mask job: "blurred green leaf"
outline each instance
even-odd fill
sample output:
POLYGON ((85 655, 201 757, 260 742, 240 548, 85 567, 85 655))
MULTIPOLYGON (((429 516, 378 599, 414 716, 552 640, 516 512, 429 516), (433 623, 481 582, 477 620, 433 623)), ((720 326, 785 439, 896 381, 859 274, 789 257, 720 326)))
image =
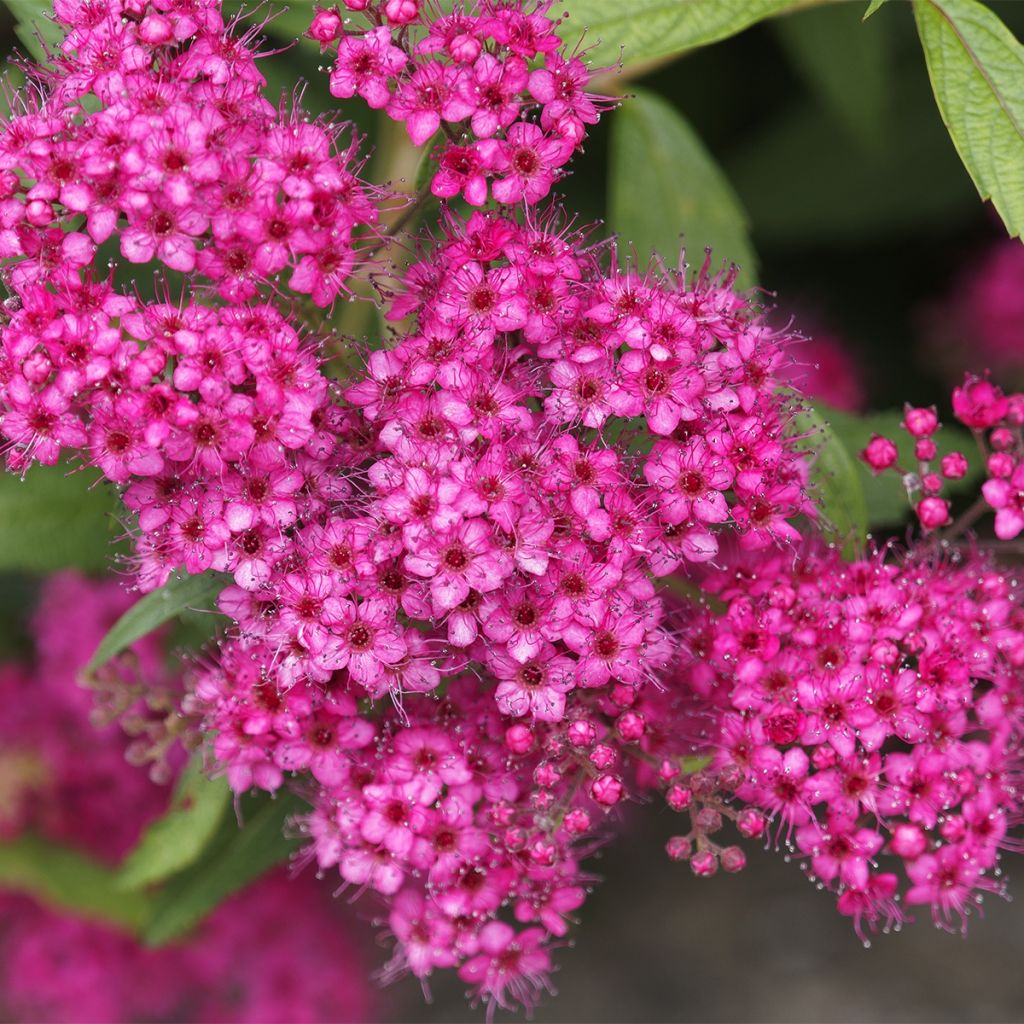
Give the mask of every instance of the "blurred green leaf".
POLYGON ((1002 219, 1011 237, 1020 237, 1024 231, 1024 48, 993 11, 975 0, 914 0, 914 12, 933 88, 943 121, 963 162, 983 199, 990 199, 1002 219))
POLYGON ((202 858, 185 871, 169 880, 156 898, 152 916, 142 931, 143 941, 152 946, 163 945, 186 934, 229 895, 243 888, 272 867, 286 860, 300 844, 299 838, 285 838, 284 827, 290 817, 307 809, 303 802, 291 794, 280 792, 274 800, 267 796, 243 797, 240 804, 244 825, 240 828, 230 815, 224 819, 213 842, 208 846, 202 858))
POLYGON ((590 47, 588 58, 594 66, 613 65, 621 58, 626 66, 680 53, 686 50, 725 39, 766 18, 806 6, 816 0, 631 0, 627 3, 616 0, 563 0, 555 6, 558 11, 566 11, 569 17, 560 30, 561 36, 572 44, 576 41, 575 33, 584 33, 584 46, 590 47))
POLYGON ((928 120, 933 102, 922 67, 897 68, 888 135, 897 142, 878 151, 861 148, 817 103, 806 101, 765 120, 759 132, 729 153, 722 163, 749 213, 756 238, 797 245, 822 242, 846 244, 901 234, 938 234, 975 217, 978 201, 943 131, 928 120))
POLYGON ((732 187, 687 121, 676 109, 658 95, 641 89, 612 119, 609 186, 609 222, 624 242, 633 244, 642 257, 654 248, 674 266, 682 233, 688 251, 700 253, 709 244, 718 259, 737 263, 741 267, 740 284, 751 286, 756 279, 757 261, 749 240, 747 218, 732 187))
POLYGON ((109 565, 116 521, 113 517, 118 506, 114 492, 95 471, 70 472, 66 466, 35 466, 23 479, 11 473, 0 472, 0 569, 40 573, 71 567, 97 572, 109 565))
POLYGON ((887 0, 871 0, 869 5, 863 16, 862 20, 865 21, 878 11, 887 0))
POLYGON ((812 453, 810 480, 814 498, 820 514, 820 525, 827 539, 843 548, 844 556, 849 559, 859 556, 868 530, 868 509, 854 454, 831 425, 831 413, 806 405, 794 418, 794 433, 800 436, 799 446, 812 453))
POLYGON ((794 67, 818 95, 823 103, 847 128, 855 140, 868 147, 879 147, 884 139, 888 112, 892 99, 889 34, 880 26, 863 27, 856 7, 851 4, 835 4, 808 10, 773 22, 773 28, 794 67))
POLYGON ((85 854, 30 835, 26 835, 9 842, 0 843, 0 889, 22 892, 55 909, 72 911, 75 915, 133 932, 139 932, 149 915, 150 901, 144 894, 118 889, 116 872, 85 854))
MULTIPOLYGON (((900 425, 904 414, 896 410, 859 416, 818 406, 835 434, 855 458, 857 474, 867 503, 868 521, 872 528, 894 528, 906 521, 910 511, 906 490, 899 475, 891 470, 876 476, 858 457, 874 434, 884 435, 896 443, 900 453, 899 462, 907 471, 917 471, 913 439, 900 425)), ((937 447, 936 464, 944 455, 958 450, 968 456, 974 451, 974 442, 967 430, 946 423, 934 437, 937 447)), ((976 490, 981 475, 978 460, 973 459, 970 472, 960 481, 947 481, 948 492, 955 493, 976 490)))
POLYGON ((105 636, 83 671, 84 675, 90 675, 135 642, 176 617, 187 608, 213 608, 216 597, 223 588, 228 578, 223 574, 209 570, 199 575, 171 577, 163 586, 145 595, 126 611, 105 636))
POLYGON ((225 779, 210 780, 204 773, 201 756, 195 755, 179 780, 169 808, 160 818, 150 824, 134 848, 123 861, 116 879, 118 889, 136 890, 164 880, 187 868, 197 861, 216 834, 230 802, 230 791, 225 779))

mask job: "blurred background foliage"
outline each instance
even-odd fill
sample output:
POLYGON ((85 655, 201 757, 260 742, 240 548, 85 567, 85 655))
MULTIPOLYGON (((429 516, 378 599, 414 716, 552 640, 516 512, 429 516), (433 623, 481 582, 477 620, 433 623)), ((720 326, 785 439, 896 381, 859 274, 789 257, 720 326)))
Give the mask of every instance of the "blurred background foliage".
MULTIPOLYGON (((620 109, 603 118, 560 189, 568 218, 600 238, 618 232, 621 251, 644 264, 652 247, 673 267, 684 241, 691 266, 712 246, 715 264, 739 263, 742 283, 761 288, 780 325, 793 317, 803 333, 828 335, 850 356, 869 410, 892 410, 902 401, 941 405, 957 360, 935 357, 934 324, 949 291, 1007 232, 992 207, 981 202, 937 109, 910 4, 892 0, 863 22, 868 0, 814 4, 757 23, 721 42, 710 25, 706 44, 684 53, 608 69, 600 88, 623 99, 620 109)), ((663 810, 607 861, 607 883, 593 902, 577 953, 564 956, 563 998, 545 1003, 540 1020, 1018 1020, 1024 992, 1016 965, 1024 938, 1019 911, 1000 905, 965 946, 922 926, 909 938, 885 939, 883 951, 863 955, 847 924, 790 867, 757 857, 744 877, 696 881, 661 858, 659 848, 673 823, 663 810)), ((63 468, 33 472, 29 483, 0 475, 0 658, 24 650, 24 619, 39 573, 71 564, 95 573, 109 566, 110 542, 121 534, 110 489, 63 468)), ((289 45, 308 26, 313 4, 300 0, 286 9, 276 2, 255 7, 248 17, 268 35, 263 67, 271 96, 293 93, 297 81, 306 110, 348 120, 365 139, 368 178, 415 191, 417 158, 400 127, 359 104, 331 99, 316 45, 306 40, 289 45)), ((554 8, 570 12, 562 33, 610 64, 618 59, 615 26, 652 1, 568 0, 554 8)), ((0 7, 0 48, 5 57, 40 47, 28 24, 48 34, 38 0, 9 0, 0 7)), ((452 981, 432 1009, 422 1010, 416 985, 398 988, 395 1019, 474 1019, 452 981)), ((864 477, 876 527, 899 529, 902 497, 864 477)), ((379 343, 380 323, 367 303, 341 310, 335 326, 379 343)), ((858 440, 899 418, 893 411, 865 420, 837 418, 834 429, 858 440)), ((1018 38, 1024 36, 1024 1, 992 0, 988 5, 1018 38)), ((794 5, 776 0, 720 0, 722 9, 747 7, 757 15, 794 5)), ((970 351, 969 325, 946 325, 956 349, 970 351)), ((656 53, 663 26, 649 21, 648 53, 656 53)), ((7 104, 24 77, 13 67, 7 104)))

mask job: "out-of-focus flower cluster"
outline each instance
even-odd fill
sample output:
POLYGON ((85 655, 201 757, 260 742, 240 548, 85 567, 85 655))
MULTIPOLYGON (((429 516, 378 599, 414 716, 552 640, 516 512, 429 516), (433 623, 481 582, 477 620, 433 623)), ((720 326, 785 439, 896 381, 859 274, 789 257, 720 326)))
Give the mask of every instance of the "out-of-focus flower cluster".
MULTIPOLYGON (((227 901, 187 940, 161 950, 145 949, 134 937, 107 924, 76 917, 72 912, 45 907, 0 885, 0 1013, 14 1021, 250 1021, 285 1020, 308 1021, 368 1020, 373 1008, 372 992, 343 918, 333 912, 327 894, 309 873, 294 882, 277 873, 227 901)), ((130 602, 120 586, 65 574, 48 580, 32 625, 37 652, 30 664, 7 663, 0 671, 0 692, 5 710, 0 725, 0 834, 7 843, 28 835, 71 847, 114 866, 134 844, 145 826, 167 808, 169 789, 153 783, 126 761, 128 742, 117 728, 93 729, 90 694, 76 685, 76 675, 111 625, 130 602)), ((152 678, 163 674, 163 643, 152 635, 134 646, 131 657, 152 678)))

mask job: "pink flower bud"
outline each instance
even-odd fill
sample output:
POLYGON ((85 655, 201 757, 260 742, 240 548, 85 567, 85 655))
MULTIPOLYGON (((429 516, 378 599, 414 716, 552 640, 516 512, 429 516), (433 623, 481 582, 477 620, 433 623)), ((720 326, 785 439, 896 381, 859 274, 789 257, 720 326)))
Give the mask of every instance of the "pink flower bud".
POLYGON ((692 846, 689 840, 682 836, 674 836, 669 839, 666 844, 666 853, 670 859, 677 862, 687 860, 692 852, 692 846))
POLYGON ((593 723, 585 719, 577 719, 569 724, 567 731, 569 743, 573 746, 579 748, 591 746, 596 741, 597 730, 593 723))
POLYGON ((645 722, 642 715, 633 711, 628 711, 619 716, 616 722, 616 728, 620 736, 627 742, 638 742, 645 733, 645 722))
POLYGON ((616 763, 617 759, 616 751, 610 746, 606 744, 599 744, 590 752, 590 760, 598 769, 603 770, 616 763))
POLYGON ((1006 414, 1009 408, 1009 404, 1002 391, 988 380, 968 375, 963 386, 954 389, 952 399, 954 413, 959 420, 967 426, 974 429, 987 429, 998 423, 1006 414))
POLYGON ((534 737, 530 728, 518 722, 507 729, 505 735, 505 745, 514 753, 520 755, 527 753, 534 745, 534 737))
POLYGON ((524 828, 509 828, 504 835, 504 841, 506 849, 513 852, 521 850, 525 847, 528 837, 524 828))
POLYGON ((342 34, 342 20, 337 8, 329 10, 318 10, 315 15, 307 32, 308 37, 324 45, 331 43, 342 34))
POLYGON ((741 835, 748 839, 757 839, 763 834, 766 824, 766 820, 763 814, 751 808, 747 808, 740 812, 736 821, 736 826, 741 835))
POLYGON ((416 20, 419 15, 419 5, 418 0, 388 0, 384 5, 384 13, 389 22, 396 24, 408 24, 416 20))
POLYGON ((556 766, 550 762, 544 762, 538 765, 534 772, 534 780, 538 786, 545 788, 549 788, 555 785, 559 780, 561 775, 556 766))
POLYGON ((926 495, 937 495, 942 491, 943 485, 943 480, 938 474, 932 473, 924 475, 921 479, 921 485, 922 489, 926 495))
POLYGON ((555 863, 557 856, 557 846, 544 836, 538 836, 530 842, 528 853, 531 861, 536 865, 548 867, 555 863))
POLYGON ((1007 422, 1012 426, 1020 426, 1024 425, 1024 394, 1016 393, 1008 397, 1008 410, 1006 416, 1007 422))
POLYGON ((679 784, 675 784, 670 786, 666 793, 666 801, 670 807, 675 811, 680 812, 686 809, 691 805, 693 798, 693 794, 691 790, 679 784))
POLYGON ((138 36, 141 41, 151 46, 157 46, 173 41, 173 26, 170 20, 163 15, 155 14, 147 14, 140 23, 138 29, 138 36))
POLYGON ((1015 466, 1013 457, 1007 453, 1002 452, 998 452, 990 455, 987 461, 986 467, 989 476, 996 479, 1007 479, 1013 474, 1015 466))
POLYGON ((715 809, 708 807, 704 807, 695 815, 695 825, 698 830, 704 833, 710 834, 718 831, 722 828, 723 822, 721 814, 715 809))
POLYGON ((962 479, 967 473, 969 466, 967 459, 961 452, 953 452, 944 456, 940 464, 942 473, 947 479, 955 480, 962 479))
POLYGON ((922 462, 927 462, 934 458, 937 451, 937 447, 935 442, 929 438, 926 438, 918 440, 915 444, 915 457, 922 462))
POLYGON ((833 748, 829 745, 822 745, 817 747, 811 757, 812 762, 816 769, 821 770, 825 770, 834 766, 838 760, 838 756, 833 748))
POLYGON ((873 645, 870 651, 870 658, 879 664, 887 666, 891 666, 896 664, 900 657, 899 647, 891 640, 885 639, 879 641, 873 645))
POLYGON ((623 784, 618 778, 607 773, 595 780, 591 785, 590 791, 592 797, 596 802, 609 807, 614 805, 622 799, 624 792, 623 784))
POLYGON ((730 846, 722 850, 720 856, 722 869, 729 873, 737 873, 745 868, 747 861, 746 856, 743 850, 737 846, 730 846))
POLYGON ((637 697, 637 691, 635 687, 622 683, 617 683, 613 688, 611 692, 611 699, 617 705, 624 708, 632 706, 637 697))
POLYGON ((938 419, 935 408, 916 408, 908 405, 905 410, 903 425, 910 434, 917 438, 930 437, 936 430, 938 426, 938 419))
POLYGON ((937 529, 947 524, 950 520, 948 503, 943 499, 935 497, 926 497, 919 502, 916 508, 917 515, 923 527, 927 530, 937 529))
POLYGON ((355 12, 362 12, 369 6, 369 0, 343 0, 345 7, 349 10, 355 12))
POLYGON ((1009 428, 1003 427, 998 427, 993 429, 989 437, 990 445, 997 451, 1008 451, 1014 447, 1015 441, 1014 433, 1009 428))
POLYGON ((591 823, 590 816, 585 810, 577 808, 568 812, 563 821, 563 828, 570 833, 576 835, 584 834, 589 828, 591 823))
POLYGON ((895 464, 898 457, 898 450, 896 444, 891 440, 880 435, 874 435, 860 455, 861 459, 876 473, 882 472, 895 464))
POLYGON ((694 855, 690 860, 691 869, 696 876, 701 877, 711 877, 718 871, 718 860, 715 854, 709 850, 703 850, 694 855))
POLYGON ((890 845, 893 852, 904 859, 914 859, 927 849, 928 843, 926 835, 919 826, 907 823, 899 823, 893 830, 893 837, 890 845))
POLYGON ((678 776, 681 772, 680 766, 670 759, 666 758, 661 761, 658 774, 660 778, 665 781, 670 781, 678 776))

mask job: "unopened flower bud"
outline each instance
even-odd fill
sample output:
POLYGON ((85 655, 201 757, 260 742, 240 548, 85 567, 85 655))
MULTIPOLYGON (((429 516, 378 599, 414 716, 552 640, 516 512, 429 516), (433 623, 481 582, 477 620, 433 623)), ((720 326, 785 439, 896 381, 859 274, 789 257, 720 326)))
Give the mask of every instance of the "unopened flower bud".
POLYGON ((617 762, 617 754, 614 748, 606 744, 599 744, 593 748, 589 756, 591 763, 600 770, 604 770, 617 762))
POLYGON ((955 480, 962 479, 967 473, 969 466, 967 459, 961 452, 952 452, 943 457, 940 464, 942 473, 947 479, 955 480))
POLYGON ((567 813, 563 821, 563 828, 570 833, 576 835, 580 835, 584 833, 589 829, 591 821, 590 816, 584 809, 576 808, 567 813))
POLYGON ((723 823, 721 815, 717 810, 709 807, 703 807, 697 813, 694 820, 696 828, 700 831, 707 834, 713 833, 719 831, 722 827, 723 823))
POLYGON ((915 444, 915 457, 921 462, 927 462, 933 459, 937 452, 937 445, 933 440, 927 438, 919 439, 915 444))
POLYGON ((620 715, 616 722, 616 729, 620 736, 628 742, 638 742, 645 733, 645 722, 642 715, 633 711, 628 711, 620 715))
POLYGON ((860 455, 861 459, 876 473, 882 472, 895 464, 898 457, 898 450, 896 444, 891 440, 880 435, 874 435, 860 455))
POLYGON ((691 805, 693 798, 693 794, 691 790, 679 784, 675 784, 670 786, 666 793, 666 801, 671 809, 675 811, 680 812, 686 809, 691 805))
POLYGON ((525 754, 533 747, 534 737, 530 728, 521 723, 510 725, 505 734, 505 743, 509 750, 516 754, 521 755, 525 754))
POLYGON ((577 719, 569 724, 567 731, 568 740, 571 745, 578 748, 590 747, 596 741, 597 731, 595 725, 587 719, 577 719))
POLYGON ((763 814, 751 808, 747 808, 740 812, 736 821, 736 826, 741 835, 748 839, 756 839, 762 835, 766 826, 766 820, 763 814))
POLYGON ((718 871, 718 860, 715 854, 709 850, 702 850, 689 859, 692 872, 699 877, 711 877, 718 871))
POLYGON ((947 524, 950 520, 948 503, 943 499, 936 497, 926 497, 919 502, 916 508, 918 517, 923 527, 927 530, 937 529, 947 524))
POLYGON ((747 861, 745 852, 739 846, 731 846, 722 850, 720 855, 721 865, 724 871, 731 873, 735 873, 743 870, 746 865, 747 861))
POLYGON ((687 860, 692 852, 692 846, 690 841, 686 838, 682 836, 675 836, 670 838, 666 844, 666 853, 670 859, 677 862, 687 860))
POLYGON ((938 426, 938 418, 935 408, 916 408, 908 405, 905 410, 903 424, 906 430, 913 436, 917 438, 929 437, 934 434, 938 426))
POLYGON ((590 794, 596 802, 609 807, 614 805, 622 799, 624 792, 623 784, 618 778, 607 773, 595 780, 591 785, 590 794))

